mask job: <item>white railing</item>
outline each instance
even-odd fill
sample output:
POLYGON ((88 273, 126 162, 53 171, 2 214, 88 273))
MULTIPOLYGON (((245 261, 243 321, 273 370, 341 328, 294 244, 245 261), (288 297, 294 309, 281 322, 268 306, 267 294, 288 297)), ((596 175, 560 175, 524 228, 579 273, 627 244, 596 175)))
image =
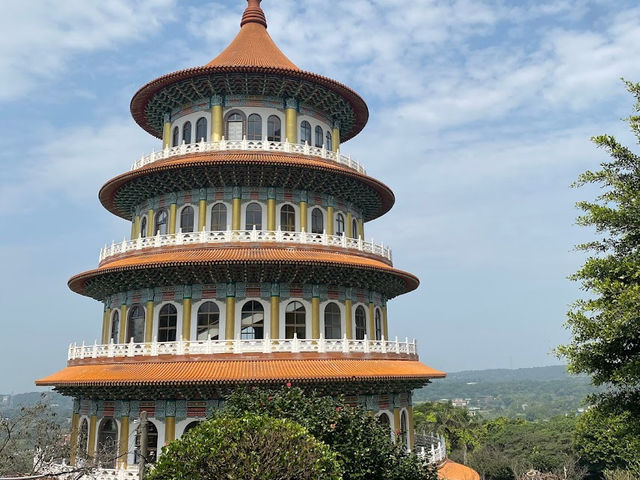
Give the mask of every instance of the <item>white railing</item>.
POLYGON ((114 243, 101 249, 99 256, 100 262, 109 257, 137 250, 160 247, 200 244, 238 242, 264 242, 310 244, 356 249, 363 252, 381 256, 392 262, 392 253, 390 248, 386 247, 381 243, 377 244, 373 240, 363 241, 361 237, 357 239, 349 238, 345 235, 334 235, 307 233, 303 231, 299 232, 259 230, 234 230, 229 229, 222 231, 209 231, 203 230, 199 232, 168 234, 142 238, 114 243))
POLYGON ((336 352, 341 353, 381 353, 405 355, 414 355, 418 352, 416 340, 399 341, 396 337, 395 341, 377 340, 370 340, 366 337, 362 340, 350 340, 345 337, 341 339, 299 339, 295 336, 291 339, 272 339, 268 338, 251 340, 244 339, 222 340, 182 340, 170 342, 160 342, 134 343, 133 339, 128 343, 121 344, 111 342, 107 344, 70 344, 68 351, 68 360, 96 358, 104 358, 171 355, 233 354, 254 353, 298 353, 305 352, 328 353, 336 352))
POLYGON ((441 435, 440 436, 430 435, 424 436, 416 435, 416 445, 414 449, 418 457, 430 463, 437 464, 441 464, 447 457, 445 438, 441 435))
POLYGON ((68 465, 63 462, 62 464, 50 463, 45 466, 38 469, 41 475, 49 475, 53 478, 64 480, 75 480, 80 477, 80 473, 82 472, 81 478, 84 480, 139 480, 139 471, 137 467, 129 469, 111 469, 96 467, 88 467, 85 469, 78 469, 68 465))
POLYGON ((217 142, 200 142, 187 144, 183 142, 180 146, 171 147, 143 156, 131 166, 131 170, 135 170, 157 161, 177 156, 196 153, 237 150, 248 151, 262 151, 291 153, 317 157, 340 164, 364 174, 366 174, 364 167, 348 155, 341 155, 339 151, 334 152, 323 147, 313 147, 306 143, 300 144, 286 142, 279 142, 264 140, 247 140, 245 136, 242 140, 232 141, 223 139, 217 142))

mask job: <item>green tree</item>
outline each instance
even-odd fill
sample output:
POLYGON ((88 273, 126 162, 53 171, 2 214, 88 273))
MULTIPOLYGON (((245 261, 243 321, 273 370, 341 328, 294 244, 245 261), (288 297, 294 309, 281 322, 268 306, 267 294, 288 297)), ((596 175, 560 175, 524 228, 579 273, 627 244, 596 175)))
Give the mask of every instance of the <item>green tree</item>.
POLYGON ((241 418, 223 415, 204 422, 178 440, 171 443, 160 457, 155 467, 147 476, 147 480, 207 480, 230 479, 263 480, 271 479, 288 480, 337 480, 341 478, 340 468, 335 455, 328 446, 317 440, 302 427, 294 422, 246 412, 241 418))
MULTIPOLYGON (((579 176, 574 186, 579 187, 588 185, 600 188, 600 194, 592 201, 582 201, 576 205, 583 213, 577 220, 577 224, 594 228, 598 235, 596 240, 579 245, 578 248, 591 254, 585 263, 571 278, 579 282, 587 295, 573 304, 566 323, 572 334, 571 343, 558 347, 558 353, 568 359, 570 372, 590 374, 594 384, 604 387, 602 391, 589 398, 603 415, 613 416, 629 412, 628 421, 637 424, 640 420, 640 157, 609 135, 601 135, 592 139, 597 146, 606 150, 611 158, 596 171, 586 171, 579 176)), ((634 135, 640 140, 640 85, 625 81, 628 90, 636 99, 634 114, 627 119, 634 135)), ((631 439, 619 437, 616 443, 625 446, 631 439)), ((621 451, 621 466, 625 467, 629 459, 623 459, 621 451)), ((581 441, 589 441, 585 436, 581 441)))
POLYGON ((381 425, 371 413, 363 409, 346 405, 342 400, 310 393, 297 388, 285 388, 277 390, 238 390, 231 395, 221 411, 221 415, 241 416, 248 412, 252 412, 293 421, 301 425, 316 438, 328 445, 336 454, 342 469, 344 479, 416 480, 437 479, 434 469, 425 468, 414 454, 408 454, 405 447, 391 440, 388 427, 381 425))

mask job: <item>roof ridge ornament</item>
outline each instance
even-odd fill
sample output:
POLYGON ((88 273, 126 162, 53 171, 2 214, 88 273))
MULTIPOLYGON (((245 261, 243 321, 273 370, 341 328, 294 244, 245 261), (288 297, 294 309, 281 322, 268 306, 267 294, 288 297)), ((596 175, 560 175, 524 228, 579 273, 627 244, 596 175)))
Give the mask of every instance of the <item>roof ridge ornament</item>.
POLYGON ((267 29, 267 23, 265 15, 260 5, 261 0, 247 0, 248 5, 243 14, 242 19, 240 25, 242 27, 248 23, 257 23, 262 25, 267 29))

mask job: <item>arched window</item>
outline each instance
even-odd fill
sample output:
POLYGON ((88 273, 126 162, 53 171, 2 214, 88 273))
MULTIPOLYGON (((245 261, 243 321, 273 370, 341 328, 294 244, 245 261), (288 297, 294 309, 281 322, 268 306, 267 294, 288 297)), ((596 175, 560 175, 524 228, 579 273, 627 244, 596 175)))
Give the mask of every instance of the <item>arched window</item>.
POLYGON ((264 339, 264 309, 261 303, 256 301, 249 301, 243 305, 241 316, 241 339, 264 339))
POLYGON ((325 331, 324 336, 328 339, 341 339, 341 314, 339 306, 336 303, 332 302, 327 304, 324 311, 324 321, 325 331))
POLYGON ((256 202, 252 202, 247 205, 246 210, 246 221, 245 230, 251 230, 255 227, 256 230, 262 230, 262 206, 256 202))
POLYGON ((141 238, 145 238, 147 235, 147 217, 145 216, 146 217, 142 217, 140 224, 140 236, 141 238))
POLYGON ((191 133, 192 127, 191 122, 186 122, 183 126, 183 133, 182 138, 184 143, 186 144, 190 144, 191 140, 192 132, 191 133))
POLYGON ((313 208, 311 216, 311 233, 323 233, 324 229, 324 225, 323 214, 322 210, 319 208, 313 208))
POLYGON ((298 339, 306 339, 306 314, 304 305, 301 302, 293 301, 286 306, 285 313, 285 337, 289 339, 293 338, 295 333, 298 339))
POLYGON ((356 239, 359 237, 358 227, 358 223, 356 219, 353 219, 352 222, 352 236, 355 240, 356 239))
POLYGON ((194 231, 194 210, 192 206, 187 206, 182 209, 180 217, 180 228, 183 233, 189 233, 194 231))
POLYGON ((274 115, 268 117, 267 129, 268 127, 268 136, 266 140, 276 142, 281 142, 281 121, 279 117, 274 115))
POLYGON ((366 316, 365 309, 361 305, 356 308, 355 315, 355 330, 357 340, 363 340, 365 336, 366 332, 366 316))
POLYGON ((199 421, 195 421, 191 422, 185 427, 183 431, 183 435, 187 434, 189 431, 198 426, 201 422, 199 421))
POLYGON ((196 330, 197 340, 219 340, 220 312, 218 307, 213 301, 207 301, 199 307, 197 315, 197 332, 196 330))
POLYGON ((79 430, 78 439, 78 448, 81 453, 86 454, 88 447, 88 423, 87 418, 83 419, 79 430))
POLYGON ((330 151, 334 150, 333 149, 332 142, 332 136, 330 131, 328 130, 327 129, 326 135, 325 148, 330 151))
MULTIPOLYGON (((147 435, 147 452, 146 459, 147 463, 155 463, 157 459, 158 432, 156 427, 151 421, 147 421, 146 425, 147 435)), ((134 460, 134 464, 139 464, 141 458, 140 445, 140 427, 136 433, 135 441, 134 460)))
POLYGON ((227 208, 225 204, 221 203, 217 203, 212 207, 211 214, 211 231, 223 231, 227 229, 227 208))
POLYGON ((302 121, 300 128, 300 143, 302 144, 307 143, 305 144, 311 145, 311 126, 309 122, 305 120, 306 121, 302 121))
POLYGON ((294 207, 290 205, 286 204, 281 207, 280 229, 283 231, 295 231, 296 218, 295 211, 294 207))
POLYGON ((195 142, 207 141, 207 119, 204 117, 202 117, 197 120, 196 125, 196 135, 195 142))
POLYGON ((400 425, 400 435, 401 441, 405 446, 409 447, 408 442, 408 426, 407 415, 406 411, 403 410, 401 414, 400 425))
POLYGON ((375 312, 374 318, 375 334, 375 339, 377 340, 381 340, 382 338, 383 331, 382 326, 382 322, 381 313, 380 309, 376 309, 375 312))
POLYGON ((344 235, 345 227, 345 221, 344 216, 340 213, 339 212, 336 216, 336 235, 344 235))
POLYGON ((229 140, 233 141, 242 140, 243 134, 243 117, 238 113, 232 113, 227 119, 227 135, 229 140))
POLYGON ((158 329, 158 342, 171 342, 176 341, 177 331, 177 308, 172 304, 165 304, 160 310, 158 320, 159 320, 158 329))
POLYGON ((247 135, 247 140, 252 140, 257 141, 262 140, 262 120, 259 114, 252 114, 248 116, 247 135))
POLYGON ((315 129, 315 146, 318 147, 322 147, 323 145, 323 130, 320 126, 316 126, 315 129))
POLYGON ((111 320, 111 325, 110 338, 113 343, 119 343, 119 329, 120 331, 119 310, 114 310, 111 320))
POLYGON ((179 127, 175 126, 177 127, 174 127, 172 137, 172 145, 173 147, 178 146, 179 142, 179 127))
POLYGON ((140 343, 144 342, 145 324, 145 314, 143 308, 139 305, 133 305, 129 310, 125 340, 127 343, 133 339, 134 343, 140 343))
POLYGON ((167 234, 168 230, 168 214, 166 209, 159 209, 155 217, 155 225, 154 234, 158 234, 163 235, 167 234))
POLYGON ((381 413, 377 418, 378 422, 385 427, 390 430, 390 419, 389 415, 385 413, 381 413))
POLYGON ((115 468, 118 446, 118 429, 116 421, 112 418, 104 418, 100 423, 98 431, 96 456, 99 464, 104 467, 109 468, 115 468))

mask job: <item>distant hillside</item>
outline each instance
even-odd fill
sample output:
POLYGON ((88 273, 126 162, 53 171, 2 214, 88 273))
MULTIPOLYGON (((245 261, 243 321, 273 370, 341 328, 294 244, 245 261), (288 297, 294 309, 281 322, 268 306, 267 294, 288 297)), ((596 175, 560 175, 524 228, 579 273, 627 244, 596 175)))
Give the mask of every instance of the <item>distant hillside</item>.
POLYGON ((461 400, 456 402, 486 417, 503 416, 525 418, 531 420, 550 417, 554 415, 575 413, 585 405, 585 398, 596 391, 587 376, 574 376, 567 373, 565 365, 544 367, 516 369, 499 369, 457 372, 449 373, 445 379, 435 380, 426 387, 415 392, 414 397, 416 402, 424 401, 461 400))
POLYGON ((29 407, 41 402, 49 404, 57 414, 63 417, 70 417, 73 409, 73 402, 72 398, 64 396, 56 392, 48 391, 50 392, 31 392, 12 395, 6 394, 0 394, 0 416, 6 416, 10 417, 19 413, 20 407, 29 407))

